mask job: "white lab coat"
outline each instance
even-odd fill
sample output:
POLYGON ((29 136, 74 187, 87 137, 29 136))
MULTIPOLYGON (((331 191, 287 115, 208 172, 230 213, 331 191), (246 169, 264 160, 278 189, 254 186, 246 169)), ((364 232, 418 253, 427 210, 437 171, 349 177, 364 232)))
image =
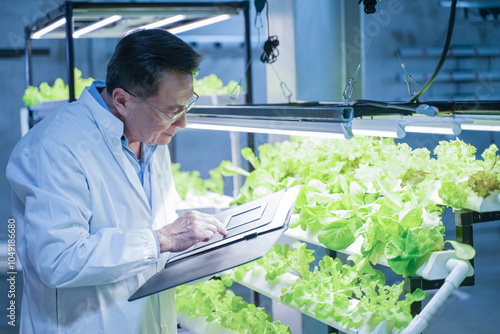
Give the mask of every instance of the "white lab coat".
POLYGON ((24 284, 21 315, 21 333, 176 333, 176 318, 173 289, 131 302, 126 299, 150 277, 163 268, 165 254, 157 258, 157 245, 152 231, 176 219, 174 206, 177 196, 174 188, 167 146, 158 146, 151 160, 152 210, 136 173, 124 154, 120 139, 123 134, 123 123, 105 109, 85 90, 79 100, 50 115, 27 133, 14 149, 7 167, 7 176, 12 187, 13 215, 16 221, 16 237, 18 256, 23 268, 24 284))

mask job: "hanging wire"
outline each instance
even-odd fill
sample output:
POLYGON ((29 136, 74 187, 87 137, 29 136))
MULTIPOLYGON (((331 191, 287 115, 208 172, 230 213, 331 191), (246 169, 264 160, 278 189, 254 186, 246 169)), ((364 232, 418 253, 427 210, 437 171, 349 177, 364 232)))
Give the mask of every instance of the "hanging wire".
POLYGON ((366 57, 367 54, 372 42, 374 36, 372 35, 365 50, 362 54, 360 62, 357 67, 356 71, 355 72, 349 80, 342 94, 343 98, 343 104, 346 105, 348 104, 352 94, 359 72, 361 65, 366 57))
POLYGON ((352 94, 354 86, 355 86, 357 78, 361 65, 361 63, 360 63, 357 68, 354 74, 350 79, 342 94, 343 98, 343 101, 344 105, 347 105, 352 94))
POLYGON ((446 58, 449 48, 451 40, 453 29, 455 18, 456 8, 457 4, 457 0, 452 0, 450 15, 448 23, 448 28, 447 35, 444 48, 437 66, 434 72, 431 77, 421 90, 419 90, 412 98, 408 100, 408 103, 414 102, 418 101, 418 97, 428 89, 432 84, 440 71, 443 64, 446 58))
POLYGON ((276 61, 279 54, 277 47, 279 43, 277 36, 271 36, 270 30, 269 15, 269 5, 267 0, 255 0, 255 4, 257 12, 260 15, 265 6, 266 8, 267 35, 268 38, 264 44, 264 51, 259 59, 264 63, 272 63, 276 61))
POLYGON ((261 15, 261 13, 260 11, 256 13, 256 16, 254 22, 254 28, 258 30, 262 29, 264 27, 261 15), (259 23, 258 21, 259 19, 259 23))
POLYGON ((420 89, 420 88, 411 75, 407 74, 405 78, 405 81, 407 85, 408 92, 410 96, 414 96, 420 89), (412 90, 412 84, 417 90, 417 92, 413 93, 412 90))
POLYGON ((279 81, 280 81, 280 88, 281 86, 283 96, 287 99, 289 103, 291 102, 292 92, 283 80, 282 81, 277 71, 274 66, 274 64, 270 64, 279 81))
MULTIPOLYGON (((257 45, 253 50, 251 53, 251 57, 247 63, 245 69, 242 74, 237 84, 231 91, 229 95, 230 99, 234 100, 238 100, 241 90, 241 84, 245 77, 248 70, 254 59, 254 57, 258 50, 261 42, 261 29, 263 28, 262 24, 262 20, 260 26, 256 24, 255 25, 254 27, 257 31, 257 39, 258 37, 257 45)), ((260 16, 260 12, 258 15, 260 16)), ((257 22, 257 20, 254 21, 257 22)))
POLYGON ((250 65, 254 59, 255 54, 261 42, 261 36, 260 32, 263 27, 261 13, 266 6, 267 34, 268 38, 264 45, 264 53, 259 57, 262 62, 270 64, 272 68, 279 80, 283 95, 290 103, 291 100, 292 92, 280 77, 272 64, 276 61, 279 54, 277 47, 279 43, 277 36, 271 36, 269 26, 269 5, 267 0, 255 0, 255 5, 257 14, 254 23, 254 27, 258 32, 258 40, 257 47, 252 52, 251 58, 248 62, 246 68, 236 86, 232 90, 229 95, 231 99, 236 100, 238 99, 241 88, 241 84, 247 72, 250 65))
POLYGON ((401 66, 405 73, 405 80, 410 97, 411 96, 413 96, 421 89, 415 81, 411 74, 409 74, 403 61, 401 56, 397 49, 396 44, 392 36, 389 32, 387 27, 382 17, 383 11, 382 5, 381 3, 381 8, 379 13, 379 17, 382 24, 391 42, 401 65, 401 66), (416 92, 413 93, 412 89, 412 85, 415 89, 416 87, 416 92))
POLYGON ((270 30, 269 13, 269 5, 267 0, 255 0, 255 4, 258 15, 260 16, 260 12, 262 12, 266 4, 267 37, 268 37, 263 47, 264 51, 261 55, 260 58, 261 61, 270 65, 277 77, 280 83, 280 87, 282 91, 283 96, 287 99, 290 104, 291 98, 293 94, 285 82, 282 80, 273 64, 277 59, 279 55, 279 52, 277 48, 279 45, 279 41, 277 36, 271 34, 270 30))
POLYGON ((267 5, 266 10, 267 32, 268 37, 264 44, 264 51, 259 59, 264 63, 268 63, 269 64, 274 63, 279 55, 279 52, 277 48, 279 45, 279 41, 276 35, 271 36, 270 30, 269 17, 269 5, 266 0, 255 0, 256 7, 259 14, 263 10, 264 6, 267 5), (260 8, 260 12, 259 11, 260 8))

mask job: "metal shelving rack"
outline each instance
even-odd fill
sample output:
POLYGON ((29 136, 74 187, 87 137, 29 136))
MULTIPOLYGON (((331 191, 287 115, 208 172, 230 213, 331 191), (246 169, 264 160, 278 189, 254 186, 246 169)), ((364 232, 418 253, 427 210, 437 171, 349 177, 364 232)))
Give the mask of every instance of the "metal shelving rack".
MULTIPOLYGON (((68 74, 68 84, 70 88, 70 102, 75 100, 74 85, 74 42, 73 33, 76 28, 86 25, 108 15, 122 15, 125 19, 120 24, 109 27, 105 27, 83 36, 82 38, 119 38, 129 30, 148 22, 154 21, 154 18, 181 13, 186 14, 186 19, 177 23, 179 25, 209 16, 224 14, 236 15, 243 11, 244 21, 244 42, 246 62, 251 58, 250 35, 250 14, 249 1, 210 2, 178 2, 174 1, 162 2, 141 3, 127 2, 87 2, 67 1, 58 8, 52 11, 32 24, 25 27, 26 48, 25 53, 26 85, 32 85, 32 59, 33 53, 32 44, 33 34, 59 19, 66 18, 66 23, 63 27, 47 34, 42 38, 51 38, 66 39, 66 63, 68 74)), ((251 63, 249 63, 246 72, 246 82, 247 86, 246 103, 252 103, 252 72, 251 63)))
MULTIPOLYGON (((473 225, 476 224, 496 221, 500 220, 500 211, 479 212, 467 210, 462 210, 454 213, 456 233, 456 240, 469 245, 474 246, 473 239, 473 225)), ((445 281, 441 279, 431 280, 426 280, 419 276, 409 278, 405 278, 405 291, 412 292, 419 288, 425 290, 439 289, 445 281)), ((474 274, 464 279, 460 286, 475 286, 475 274, 474 274)), ((421 302, 412 303, 412 314, 415 315, 419 313, 422 308, 421 306, 421 302)), ((474 269, 474 259, 468 260, 474 269)))
MULTIPOLYGON (((125 18, 117 25, 111 25, 82 36, 82 38, 120 38, 130 30, 151 22, 156 18, 181 14, 186 15, 185 19, 169 26, 173 27, 208 17, 223 14, 238 15, 243 12, 243 22, 245 58, 245 81, 246 89, 245 102, 250 105, 253 101, 253 86, 251 54, 250 23, 250 5, 248 0, 236 1, 206 2, 169 1, 161 2, 142 2, 138 3, 130 2, 83 2, 66 0, 66 2, 25 28, 25 77, 26 87, 33 84, 32 66, 33 50, 32 46, 33 40, 33 34, 62 18, 66 18, 66 25, 43 36, 44 39, 65 39, 66 51, 66 65, 69 90, 69 102, 75 101, 75 80, 74 76, 75 60, 74 42, 73 33, 75 29, 81 27, 110 15, 120 15, 125 18)), ((32 110, 28 107, 28 128, 32 127, 35 123, 32 110)), ((249 146, 253 148, 253 134, 249 132, 248 137, 249 146)))

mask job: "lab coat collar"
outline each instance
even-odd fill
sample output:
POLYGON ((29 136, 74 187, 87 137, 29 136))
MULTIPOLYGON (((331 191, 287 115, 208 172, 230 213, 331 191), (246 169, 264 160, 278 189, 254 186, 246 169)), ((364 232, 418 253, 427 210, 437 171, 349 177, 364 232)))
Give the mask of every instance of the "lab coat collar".
POLYGON ((112 152, 115 159, 126 175, 129 181, 138 194, 141 200, 146 207, 151 210, 148 200, 143 187, 138 177, 136 172, 124 154, 122 146, 121 137, 123 136, 124 126, 122 121, 120 120, 108 110, 99 104, 91 94, 87 87, 81 95, 78 102, 86 106, 90 112, 96 123, 109 150, 112 152))
POLYGON ((82 93, 78 101, 86 105, 87 105, 93 117, 100 127, 104 127, 108 131, 116 138, 120 139, 124 132, 124 123, 108 110, 101 106, 94 98, 89 91, 88 86, 82 93))

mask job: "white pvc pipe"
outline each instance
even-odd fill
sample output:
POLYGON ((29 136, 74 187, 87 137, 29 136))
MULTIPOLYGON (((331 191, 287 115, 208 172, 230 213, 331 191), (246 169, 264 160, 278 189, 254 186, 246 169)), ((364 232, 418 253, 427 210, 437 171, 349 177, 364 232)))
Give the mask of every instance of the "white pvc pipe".
POLYGON ((429 302, 424 308, 421 313, 416 316, 407 327, 400 334, 419 334, 425 329, 428 324, 428 322, 454 290, 459 287, 459 286, 467 276, 469 269, 467 262, 455 259, 449 259, 446 264, 446 267, 450 273, 445 280, 445 282, 429 302))

